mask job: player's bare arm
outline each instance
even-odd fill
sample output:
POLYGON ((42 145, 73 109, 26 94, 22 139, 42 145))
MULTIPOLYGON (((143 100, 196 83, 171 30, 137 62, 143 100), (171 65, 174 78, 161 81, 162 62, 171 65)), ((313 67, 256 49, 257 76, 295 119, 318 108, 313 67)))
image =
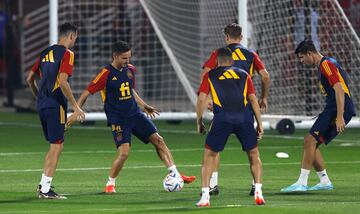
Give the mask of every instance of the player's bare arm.
POLYGON ((263 69, 258 72, 261 77, 261 83, 262 81, 261 88, 262 88, 261 93, 260 99, 258 100, 261 112, 267 112, 268 106, 268 96, 270 84, 270 76, 267 70, 265 69, 263 69))
POLYGON ((133 88, 133 92, 135 100, 137 103, 141 108, 149 117, 154 118, 158 115, 160 115, 158 111, 153 107, 149 105, 146 103, 145 102, 137 93, 133 88))
POLYGON ((38 87, 37 87, 35 79, 36 79, 36 73, 35 73, 31 71, 30 71, 27 77, 27 83, 29 86, 31 90, 34 97, 37 97, 38 93, 38 87))
POLYGON ((205 134, 206 133, 206 129, 204 124, 203 121, 203 114, 207 105, 207 98, 208 96, 204 93, 200 92, 197 101, 196 109, 197 121, 197 132, 201 134, 205 134))
POLYGON ((87 90, 84 90, 80 96, 77 102, 78 105, 81 109, 82 107, 85 103, 89 95, 90 97, 91 93, 87 90))
POLYGON ((75 122, 72 120, 82 121, 80 122, 84 121, 85 117, 85 114, 79 106, 76 101, 72 93, 72 91, 68 82, 68 74, 66 73, 61 72, 59 75, 59 84, 62 91, 64 95, 70 103, 72 105, 74 112, 68 119, 70 124, 72 123, 70 122, 75 122))
POLYGON ((335 91, 336 102, 337 110, 336 122, 337 132, 341 132, 340 133, 345 130, 345 123, 343 115, 344 113, 344 109, 345 97, 343 88, 340 82, 337 82, 333 87, 335 91))
POLYGON ((261 139, 264 132, 262 124, 262 121, 260 109, 257 99, 256 95, 255 94, 251 94, 247 96, 249 97, 248 98, 253 110, 257 124, 256 131, 257 129, 258 140, 260 140, 261 139))
POLYGON ((204 67, 201 73, 200 80, 202 80, 205 73, 209 72, 209 71, 212 69, 208 67, 204 67))
MULTIPOLYGON (((83 108, 82 107, 85 103, 89 95, 91 95, 91 94, 88 90, 84 90, 80 97, 79 98, 77 102, 77 106, 78 104, 79 108, 83 108)), ((77 121, 77 120, 76 116, 72 116, 72 114, 68 119, 66 125, 67 127, 71 127, 73 124, 73 123, 77 121)))
MULTIPOLYGON (((213 111, 213 105, 211 96, 210 93, 207 97, 207 107, 209 111, 213 111)), ((209 72, 209 71, 212 69, 208 67, 204 67, 204 69, 202 71, 200 80, 202 81, 203 78, 205 73, 209 72)))

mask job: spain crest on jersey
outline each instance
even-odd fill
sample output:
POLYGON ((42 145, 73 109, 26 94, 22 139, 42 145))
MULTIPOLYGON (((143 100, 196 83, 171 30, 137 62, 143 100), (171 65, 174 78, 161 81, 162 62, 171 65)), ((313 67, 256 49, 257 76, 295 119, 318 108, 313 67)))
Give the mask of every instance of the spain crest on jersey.
POLYGON ((127 73, 127 75, 129 79, 133 79, 133 74, 131 70, 130 69, 127 73))

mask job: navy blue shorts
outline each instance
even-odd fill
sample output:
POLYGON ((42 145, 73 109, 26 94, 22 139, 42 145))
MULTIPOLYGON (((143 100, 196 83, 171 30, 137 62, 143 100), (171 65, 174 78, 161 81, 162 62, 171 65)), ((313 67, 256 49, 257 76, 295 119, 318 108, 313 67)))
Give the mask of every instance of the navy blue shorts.
POLYGON ((156 126, 155 126, 153 122, 142 113, 141 113, 125 120, 123 120, 119 119, 115 124, 111 124, 112 133, 114 138, 114 141, 117 147, 124 143, 130 143, 131 145, 131 134, 135 135, 138 138, 145 143, 149 143, 149 139, 151 135, 157 132, 156 126))
MULTIPOLYGON (((324 111, 318 115, 318 117, 309 132, 316 140, 319 143, 324 143, 327 145, 331 140, 335 138, 338 134, 336 127, 335 118, 336 120, 336 112, 328 112, 324 111)), ((344 116, 345 124, 348 124, 351 119, 353 115, 344 113, 344 116)))
POLYGON ((234 133, 240 142, 244 151, 249 151, 257 146, 257 138, 256 131, 254 128, 254 124, 249 122, 245 123, 241 123, 235 124, 224 122, 219 122, 213 121, 208 135, 206 139, 205 146, 215 152, 219 152, 223 151, 226 144, 229 136, 234 133))
POLYGON ((63 107, 60 106, 59 108, 49 108, 41 109, 39 112, 40 119, 44 135, 47 141, 48 141, 52 144, 59 144, 63 143, 64 139, 64 133, 67 114, 63 107))

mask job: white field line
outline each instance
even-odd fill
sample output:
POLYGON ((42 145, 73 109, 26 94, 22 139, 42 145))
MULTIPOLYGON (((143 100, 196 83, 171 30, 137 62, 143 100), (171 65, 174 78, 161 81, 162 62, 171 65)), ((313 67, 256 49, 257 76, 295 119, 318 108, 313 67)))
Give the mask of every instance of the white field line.
MULTIPOLYGON (((170 211, 175 212, 181 210, 185 212, 188 211, 199 211, 204 209, 200 208, 196 208, 194 204, 189 204, 189 206, 181 206, 173 207, 169 206, 165 207, 153 207, 131 208, 100 208, 70 209, 66 210, 66 209, 57 210, 52 209, 48 210, 39 210, 29 211, 31 210, 23 211, 0 211, 0 214, 5 214, 26 213, 99 213, 103 212, 120 213, 136 212, 137 211, 141 213, 145 211, 152 212, 157 211, 161 212, 166 211, 170 211)), ((212 208, 222 208, 233 209, 239 207, 244 207, 257 209, 258 207, 252 204, 230 204, 226 205, 212 206, 212 208)), ((284 207, 299 206, 299 203, 281 203, 279 204, 266 204, 266 207, 280 208, 284 207)), ((341 201, 337 202, 331 202, 331 206, 352 205, 350 204, 358 205, 358 202, 350 202, 341 201)), ((329 206, 329 203, 316 201, 317 206, 329 206)), ((303 203, 304 206, 308 205, 314 205, 316 203, 307 203, 303 203)))
MULTIPOLYGON (((41 128, 41 124, 18 123, 20 122, 0 122, 0 126, 19 126, 33 128, 41 128)), ((163 129, 159 130, 160 133, 164 133, 183 134, 199 134, 195 131, 187 130, 172 130, 163 129)), ((84 126, 73 126, 75 127, 71 127, 71 129, 90 130, 110 130, 110 128, 108 127, 85 126, 84 126)), ((303 137, 288 136, 278 135, 264 135, 265 138, 276 138, 280 139, 299 140, 303 141, 303 137)), ((333 141, 337 142, 341 142, 350 143, 360 144, 360 140, 346 139, 334 139, 333 141)))
MULTIPOLYGON (((86 150, 84 151, 66 151, 62 152, 63 155, 76 154, 115 154, 117 150, 86 150)), ((261 143, 259 144, 260 150, 282 150, 286 151, 288 149, 302 149, 303 147, 302 145, 286 146, 261 146, 261 143)), ((41 155, 46 153, 46 151, 42 152, 0 152, 0 157, 3 156, 14 156, 35 155, 41 155)), ((179 152, 195 152, 199 151, 201 152, 205 149, 203 148, 187 148, 183 149, 170 149, 172 153, 179 152)), ((353 143, 332 144, 331 146, 334 147, 342 147, 351 146, 360 147, 360 140, 358 145, 353 143)), ((139 150, 132 150, 131 153, 150 153, 154 152, 154 149, 143 149, 139 150)), ((226 147, 225 150, 229 150, 242 151, 240 144, 238 147, 226 147)), ((344 142, 350 142, 348 141, 341 141, 344 142)))
MULTIPOLYGON (((91 171, 104 170, 108 170, 111 168, 109 167, 93 167, 91 168, 60 168, 56 170, 59 171, 91 171)), ((10 173, 29 172, 40 172, 44 170, 42 169, 11 169, 7 170, 0 170, 0 173, 10 173)), ((150 166, 124 166, 125 169, 146 169, 161 168, 165 168, 165 166, 161 165, 154 165, 150 166)), ((329 161, 326 165, 332 164, 336 165, 337 164, 360 164, 360 161, 329 161)), ((263 163, 264 166, 293 165, 298 165, 301 163, 299 162, 289 162, 287 163, 263 163)), ((222 167, 247 166, 250 164, 246 163, 235 163, 233 164, 221 164, 222 167)), ((201 165, 199 164, 191 164, 187 165, 177 165, 177 167, 184 168, 194 168, 201 167, 201 165)))
MULTIPOLYGON (((97 150, 95 151, 87 150, 85 151, 66 151, 62 152, 62 155, 75 154, 116 154, 116 150, 97 150)), ((45 151, 43 152, 20 152, 0 153, 0 157, 3 156, 15 156, 34 155, 39 155, 44 154, 47 152, 45 151)), ((189 148, 187 149, 170 149, 172 153, 177 152, 193 152, 200 151, 200 152, 204 151, 204 148, 189 148)), ((273 146, 271 147, 261 147, 261 150, 266 149, 272 150, 273 149, 283 149, 281 150, 296 148, 304 148, 301 146, 273 146)), ((152 153, 156 151, 153 149, 143 149, 141 150, 134 150, 130 152, 132 153, 152 153)), ((235 150, 242 151, 240 144, 238 147, 226 147, 225 150, 235 150)))

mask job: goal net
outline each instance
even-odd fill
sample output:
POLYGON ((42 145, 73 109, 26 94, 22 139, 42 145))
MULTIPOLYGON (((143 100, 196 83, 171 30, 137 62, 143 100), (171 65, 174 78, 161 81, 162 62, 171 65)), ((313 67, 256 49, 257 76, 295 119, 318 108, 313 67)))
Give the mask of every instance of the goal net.
POLYGON ((358 74, 360 67, 360 41, 347 19, 340 6, 336 0, 289 0, 285 1, 275 0, 257 0, 248 2, 248 18, 252 31, 250 34, 252 44, 258 52, 265 64, 271 76, 272 82, 269 99, 270 113, 280 115, 285 114, 289 115, 308 116, 313 116, 318 114, 322 110, 324 102, 323 96, 320 92, 316 73, 318 69, 306 67, 300 64, 295 56, 294 51, 299 43, 305 38, 313 40, 318 50, 324 55, 333 57, 339 61, 344 69, 348 72, 351 81, 350 86, 355 106, 359 106, 360 98, 359 90, 360 86, 357 82, 360 78, 358 74))
MULTIPOLYGON (((80 94, 100 69, 111 62, 111 46, 115 41, 122 40, 129 42, 133 52, 132 63, 139 69, 136 76, 137 90, 147 103, 156 107, 162 112, 188 113, 194 116, 197 89, 199 85, 202 64, 214 49, 224 46, 222 31, 224 26, 239 19, 238 0, 128 0, 58 0, 58 10, 59 24, 69 21, 78 25, 80 32, 75 48, 75 69, 71 84, 76 96, 80 94)), ((276 115, 280 118, 286 115, 304 117, 317 115, 323 106, 323 98, 319 91, 314 69, 302 66, 297 61, 294 51, 298 43, 306 37, 314 40, 321 53, 336 58, 349 73, 355 106, 360 106, 360 85, 355 84, 359 81, 360 59, 360 45, 359 38, 352 28, 337 1, 333 0, 254 0, 247 3, 248 32, 243 32, 249 37, 248 46, 257 51, 270 74, 272 83, 270 89, 268 115, 276 115)), ((102 112, 102 103, 98 94, 90 98, 85 106, 86 112, 102 112)), ((39 14, 46 17, 47 5, 32 13, 33 23, 24 32, 31 31, 31 39, 37 40, 36 33, 33 29, 39 14)), ((32 45, 25 42, 25 50, 32 53, 41 51, 32 45)), ((259 94, 261 88, 259 75, 254 75, 255 86, 259 94)), ((22 63, 29 67, 31 58, 22 63)), ((48 22, 41 21, 38 26, 44 26, 48 22)))

